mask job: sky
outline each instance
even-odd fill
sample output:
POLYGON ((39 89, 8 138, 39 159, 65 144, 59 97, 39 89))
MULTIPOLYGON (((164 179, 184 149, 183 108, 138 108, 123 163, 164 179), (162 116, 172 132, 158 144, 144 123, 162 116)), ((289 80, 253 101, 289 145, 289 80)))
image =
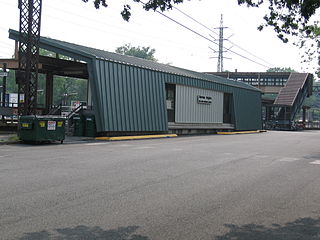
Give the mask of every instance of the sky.
MULTIPOLYGON (((306 71, 306 65, 301 64, 301 50, 289 43, 285 44, 277 38, 271 27, 259 32, 257 28, 263 21, 263 17, 266 12, 266 8, 254 9, 243 6, 238 6, 237 0, 198 0, 186 1, 182 4, 174 5, 178 8, 164 13, 171 18, 205 37, 201 37, 156 12, 143 10, 142 5, 131 0, 108 0, 109 4, 108 8, 95 9, 91 0, 87 4, 80 0, 43 0, 41 30, 41 35, 47 37, 113 52, 118 47, 128 43, 134 46, 149 46, 156 50, 155 56, 159 62, 191 70, 202 72, 217 71, 217 53, 210 49, 218 50, 217 42, 212 37, 217 38, 220 24, 221 15, 223 15, 224 35, 224 46, 234 52, 225 52, 224 70, 244 72, 264 71, 272 67, 290 67, 298 71, 306 71), (123 20, 120 13, 124 4, 130 4, 132 8, 132 15, 129 23, 123 20), (179 12, 182 11, 209 28, 205 28, 179 12)), ((0 58, 10 58, 14 51, 14 41, 7 38, 9 28, 19 30, 19 10, 17 6, 18 0, 0 0, 1 9, 0 20, 0 58)))

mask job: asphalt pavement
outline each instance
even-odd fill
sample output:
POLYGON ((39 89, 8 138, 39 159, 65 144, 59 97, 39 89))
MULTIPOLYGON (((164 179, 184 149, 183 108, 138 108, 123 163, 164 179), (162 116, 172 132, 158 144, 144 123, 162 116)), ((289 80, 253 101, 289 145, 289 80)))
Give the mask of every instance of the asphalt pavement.
POLYGON ((243 135, 209 135, 163 139, 111 142, 81 142, 73 144, 27 145, 22 144, 0 145, 0 239, 35 240, 39 239, 72 240, 76 239, 139 240, 197 240, 311 240, 320 239, 320 152, 319 147, 320 131, 305 131, 303 132, 272 132, 243 135))

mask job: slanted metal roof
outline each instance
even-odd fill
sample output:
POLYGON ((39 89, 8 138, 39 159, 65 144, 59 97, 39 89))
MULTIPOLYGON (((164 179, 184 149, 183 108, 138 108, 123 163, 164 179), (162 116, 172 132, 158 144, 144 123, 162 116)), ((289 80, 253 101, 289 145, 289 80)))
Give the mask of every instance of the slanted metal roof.
MULTIPOLYGON (((40 45, 42 48, 57 52, 57 53, 68 54, 79 56, 79 59, 99 59, 111 62, 114 62, 146 69, 172 74, 208 81, 213 82, 220 84, 237 87, 260 92, 260 90, 248 84, 231 80, 221 77, 204 73, 197 72, 164 64, 159 63, 152 61, 135 57, 123 55, 93 48, 79 45, 67 42, 49 38, 45 37, 40 37, 40 45)), ((19 32, 11 29, 9 31, 9 38, 16 40, 20 39, 19 38, 19 32)))

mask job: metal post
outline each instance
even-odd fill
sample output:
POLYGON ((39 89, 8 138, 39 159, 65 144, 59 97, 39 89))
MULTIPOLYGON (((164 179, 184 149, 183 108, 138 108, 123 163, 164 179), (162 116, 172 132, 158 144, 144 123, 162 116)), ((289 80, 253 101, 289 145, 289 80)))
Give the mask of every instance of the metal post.
MULTIPOLYGON (((4 75, 3 79, 2 92, 3 90, 2 101, 2 106, 5 107, 6 93, 6 75, 4 75)), ((6 73, 7 69, 7 64, 5 63, 3 63, 3 72, 6 73)))
POLYGON ((45 102, 46 114, 48 114, 53 103, 53 74, 51 73, 47 73, 46 76, 46 84, 45 95, 45 102))
POLYGON ((19 111, 19 115, 27 115, 36 113, 37 105, 37 87, 38 73, 39 51, 40 29, 42 0, 19 0, 20 17, 19 44, 19 70, 17 76, 17 80, 19 91, 18 90, 19 111), (20 94, 24 94, 24 102, 22 102, 20 98, 20 94))

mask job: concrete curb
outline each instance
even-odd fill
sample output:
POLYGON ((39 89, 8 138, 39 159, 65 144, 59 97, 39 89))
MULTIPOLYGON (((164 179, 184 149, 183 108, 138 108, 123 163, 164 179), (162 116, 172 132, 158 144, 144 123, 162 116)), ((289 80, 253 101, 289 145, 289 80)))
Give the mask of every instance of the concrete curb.
POLYGON ((244 134, 248 134, 259 133, 266 132, 266 130, 257 130, 255 131, 244 131, 228 132, 217 132, 218 135, 229 135, 244 134))
POLYGON ((160 135, 150 135, 132 136, 127 136, 109 137, 96 137, 95 140, 115 141, 129 140, 133 140, 150 139, 167 138, 177 137, 177 134, 164 134, 160 135))

